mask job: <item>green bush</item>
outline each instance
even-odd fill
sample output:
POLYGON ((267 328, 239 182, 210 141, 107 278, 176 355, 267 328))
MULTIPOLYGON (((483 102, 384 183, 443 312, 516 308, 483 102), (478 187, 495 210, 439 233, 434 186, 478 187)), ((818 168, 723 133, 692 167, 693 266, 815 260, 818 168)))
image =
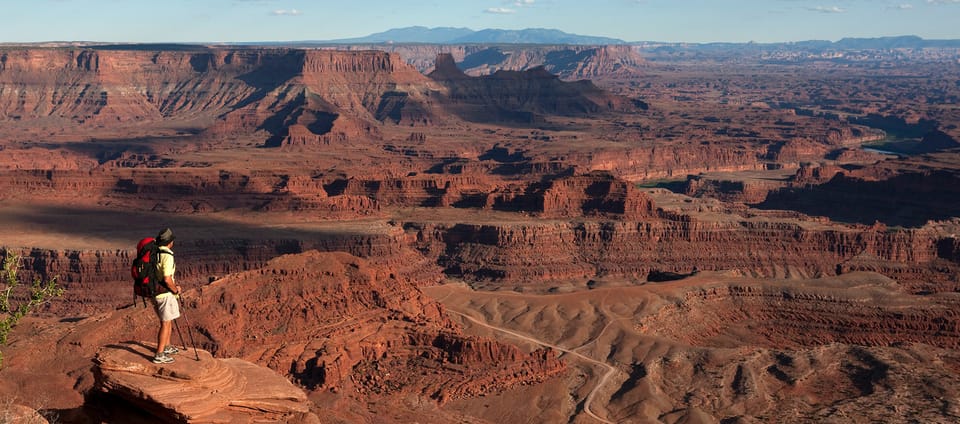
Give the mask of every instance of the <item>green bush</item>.
MULTIPOLYGON (((20 263, 20 257, 8 251, 3 261, 3 271, 0 277, 0 312, 0 346, 4 346, 7 342, 8 333, 16 326, 20 319, 36 309, 53 297, 59 297, 63 295, 64 289, 58 286, 55 277, 46 282, 36 277, 32 285, 29 301, 20 304, 15 307, 10 305, 12 291, 19 285, 17 273, 20 263)), ((0 368, 3 363, 3 354, 0 350, 0 368)))

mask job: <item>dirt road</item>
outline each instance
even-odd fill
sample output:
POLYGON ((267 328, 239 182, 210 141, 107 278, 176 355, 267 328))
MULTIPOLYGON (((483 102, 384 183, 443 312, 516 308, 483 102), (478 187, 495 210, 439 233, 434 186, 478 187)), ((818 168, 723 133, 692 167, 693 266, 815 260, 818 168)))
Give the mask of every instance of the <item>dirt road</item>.
POLYGON ((469 315, 453 310, 448 307, 447 312, 460 316, 473 323, 493 330, 501 332, 532 343, 551 348, 556 350, 573 356, 585 362, 605 368, 607 371, 599 380, 596 385, 590 392, 587 397, 584 404, 584 411, 590 416, 603 423, 612 424, 614 423, 595 414, 591 408, 592 400, 599 389, 604 386, 611 376, 617 372, 617 368, 604 362, 598 361, 573 350, 564 348, 508 329, 488 324, 469 315))

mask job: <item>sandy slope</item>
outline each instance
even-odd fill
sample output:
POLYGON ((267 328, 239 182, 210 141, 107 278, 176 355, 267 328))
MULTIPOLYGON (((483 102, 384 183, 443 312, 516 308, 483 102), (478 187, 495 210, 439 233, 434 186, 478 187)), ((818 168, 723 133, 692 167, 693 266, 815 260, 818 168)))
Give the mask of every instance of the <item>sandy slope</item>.
MULTIPOLYGON (((861 422, 865 420, 921 420, 925 422, 953 422, 960 417, 960 356, 957 352, 957 318, 954 312, 960 304, 960 295, 929 297, 894 296, 888 280, 880 275, 863 273, 828 279, 759 282, 718 274, 698 275, 679 282, 603 288, 556 295, 536 295, 507 292, 477 292, 462 284, 448 284, 424 290, 462 318, 471 331, 554 348, 579 369, 565 381, 568 389, 548 400, 568 412, 574 422, 815 422, 861 422), (917 317, 921 310, 944 312, 935 336, 924 343, 910 341, 925 332, 917 317), (723 293, 733 288, 790 293, 787 297, 733 295, 715 296, 703 293, 723 293), (850 326, 828 324, 837 315, 854 315, 863 321, 850 326), (876 339, 857 339, 856 328, 870 328, 876 339), (895 330, 908 321, 917 322, 907 334, 895 330), (783 312, 783 317, 763 312, 768 305, 783 312), (842 304, 846 312, 833 311, 842 304), (895 316, 910 317, 898 322, 895 316)), ((482 400, 485 404, 513 403, 522 393, 482 400)), ((542 397, 530 397, 531 402, 545 403, 542 397)), ((471 405, 456 405, 469 411, 471 405)))

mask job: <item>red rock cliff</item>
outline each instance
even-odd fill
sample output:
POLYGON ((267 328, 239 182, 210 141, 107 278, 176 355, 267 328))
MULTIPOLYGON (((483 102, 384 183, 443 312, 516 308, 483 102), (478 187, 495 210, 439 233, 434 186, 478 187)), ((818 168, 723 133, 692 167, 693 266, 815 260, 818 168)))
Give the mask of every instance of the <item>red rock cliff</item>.
MULTIPOLYGON (((936 232, 926 229, 889 232, 862 227, 846 228, 810 228, 793 223, 750 220, 735 222, 696 221, 682 216, 671 219, 645 219, 637 221, 612 221, 596 220, 580 222, 552 221, 537 223, 470 224, 466 223, 450 226, 416 224, 422 244, 443 243, 439 261, 451 273, 481 280, 502 280, 535 282, 602 276, 632 276, 642 278, 654 271, 688 273, 694 270, 736 270, 748 275, 771 278, 823 275, 834 275, 844 263, 866 255, 919 271, 943 259, 945 248, 936 232)), ((954 270, 957 265, 943 265, 954 270)))
POLYGON ((434 398, 441 402, 457 398, 496 392, 513 385, 541 381, 564 370, 564 366, 552 352, 537 351, 526 355, 514 347, 481 338, 464 336, 447 317, 439 304, 429 300, 405 277, 387 269, 372 267, 364 260, 346 254, 309 252, 304 254, 277 258, 261 269, 233 275, 202 289, 198 299, 200 315, 196 319, 204 339, 201 343, 219 356, 237 356, 266 365, 313 390, 336 389, 383 395, 410 393, 434 398))
POLYGON ((237 131, 263 130, 281 139, 286 136, 285 127, 296 124, 303 125, 317 136, 332 132, 352 136, 369 134, 369 122, 391 119, 397 122, 425 121, 430 118, 429 108, 418 103, 429 81, 393 54, 372 51, 358 52, 276 49, 199 49, 191 51, 90 50, 68 49, 0 49, 0 121, 18 122, 47 118, 84 124, 93 129, 104 124, 135 126, 149 122, 189 123, 207 128, 217 119, 213 131, 219 134, 237 131))

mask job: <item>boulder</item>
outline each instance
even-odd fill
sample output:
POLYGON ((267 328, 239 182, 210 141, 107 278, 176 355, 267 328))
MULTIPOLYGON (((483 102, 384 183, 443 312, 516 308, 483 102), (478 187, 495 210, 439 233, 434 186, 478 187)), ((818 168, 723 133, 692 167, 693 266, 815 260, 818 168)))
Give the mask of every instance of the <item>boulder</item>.
POLYGON ((154 347, 143 342, 125 342, 104 346, 98 351, 94 359, 97 390, 123 400, 136 409, 144 411, 160 422, 195 423, 237 423, 270 422, 319 423, 318 417, 310 412, 310 403, 302 390, 267 368, 237 358, 217 359, 204 350, 182 351, 171 364, 156 364, 152 362, 154 347))

